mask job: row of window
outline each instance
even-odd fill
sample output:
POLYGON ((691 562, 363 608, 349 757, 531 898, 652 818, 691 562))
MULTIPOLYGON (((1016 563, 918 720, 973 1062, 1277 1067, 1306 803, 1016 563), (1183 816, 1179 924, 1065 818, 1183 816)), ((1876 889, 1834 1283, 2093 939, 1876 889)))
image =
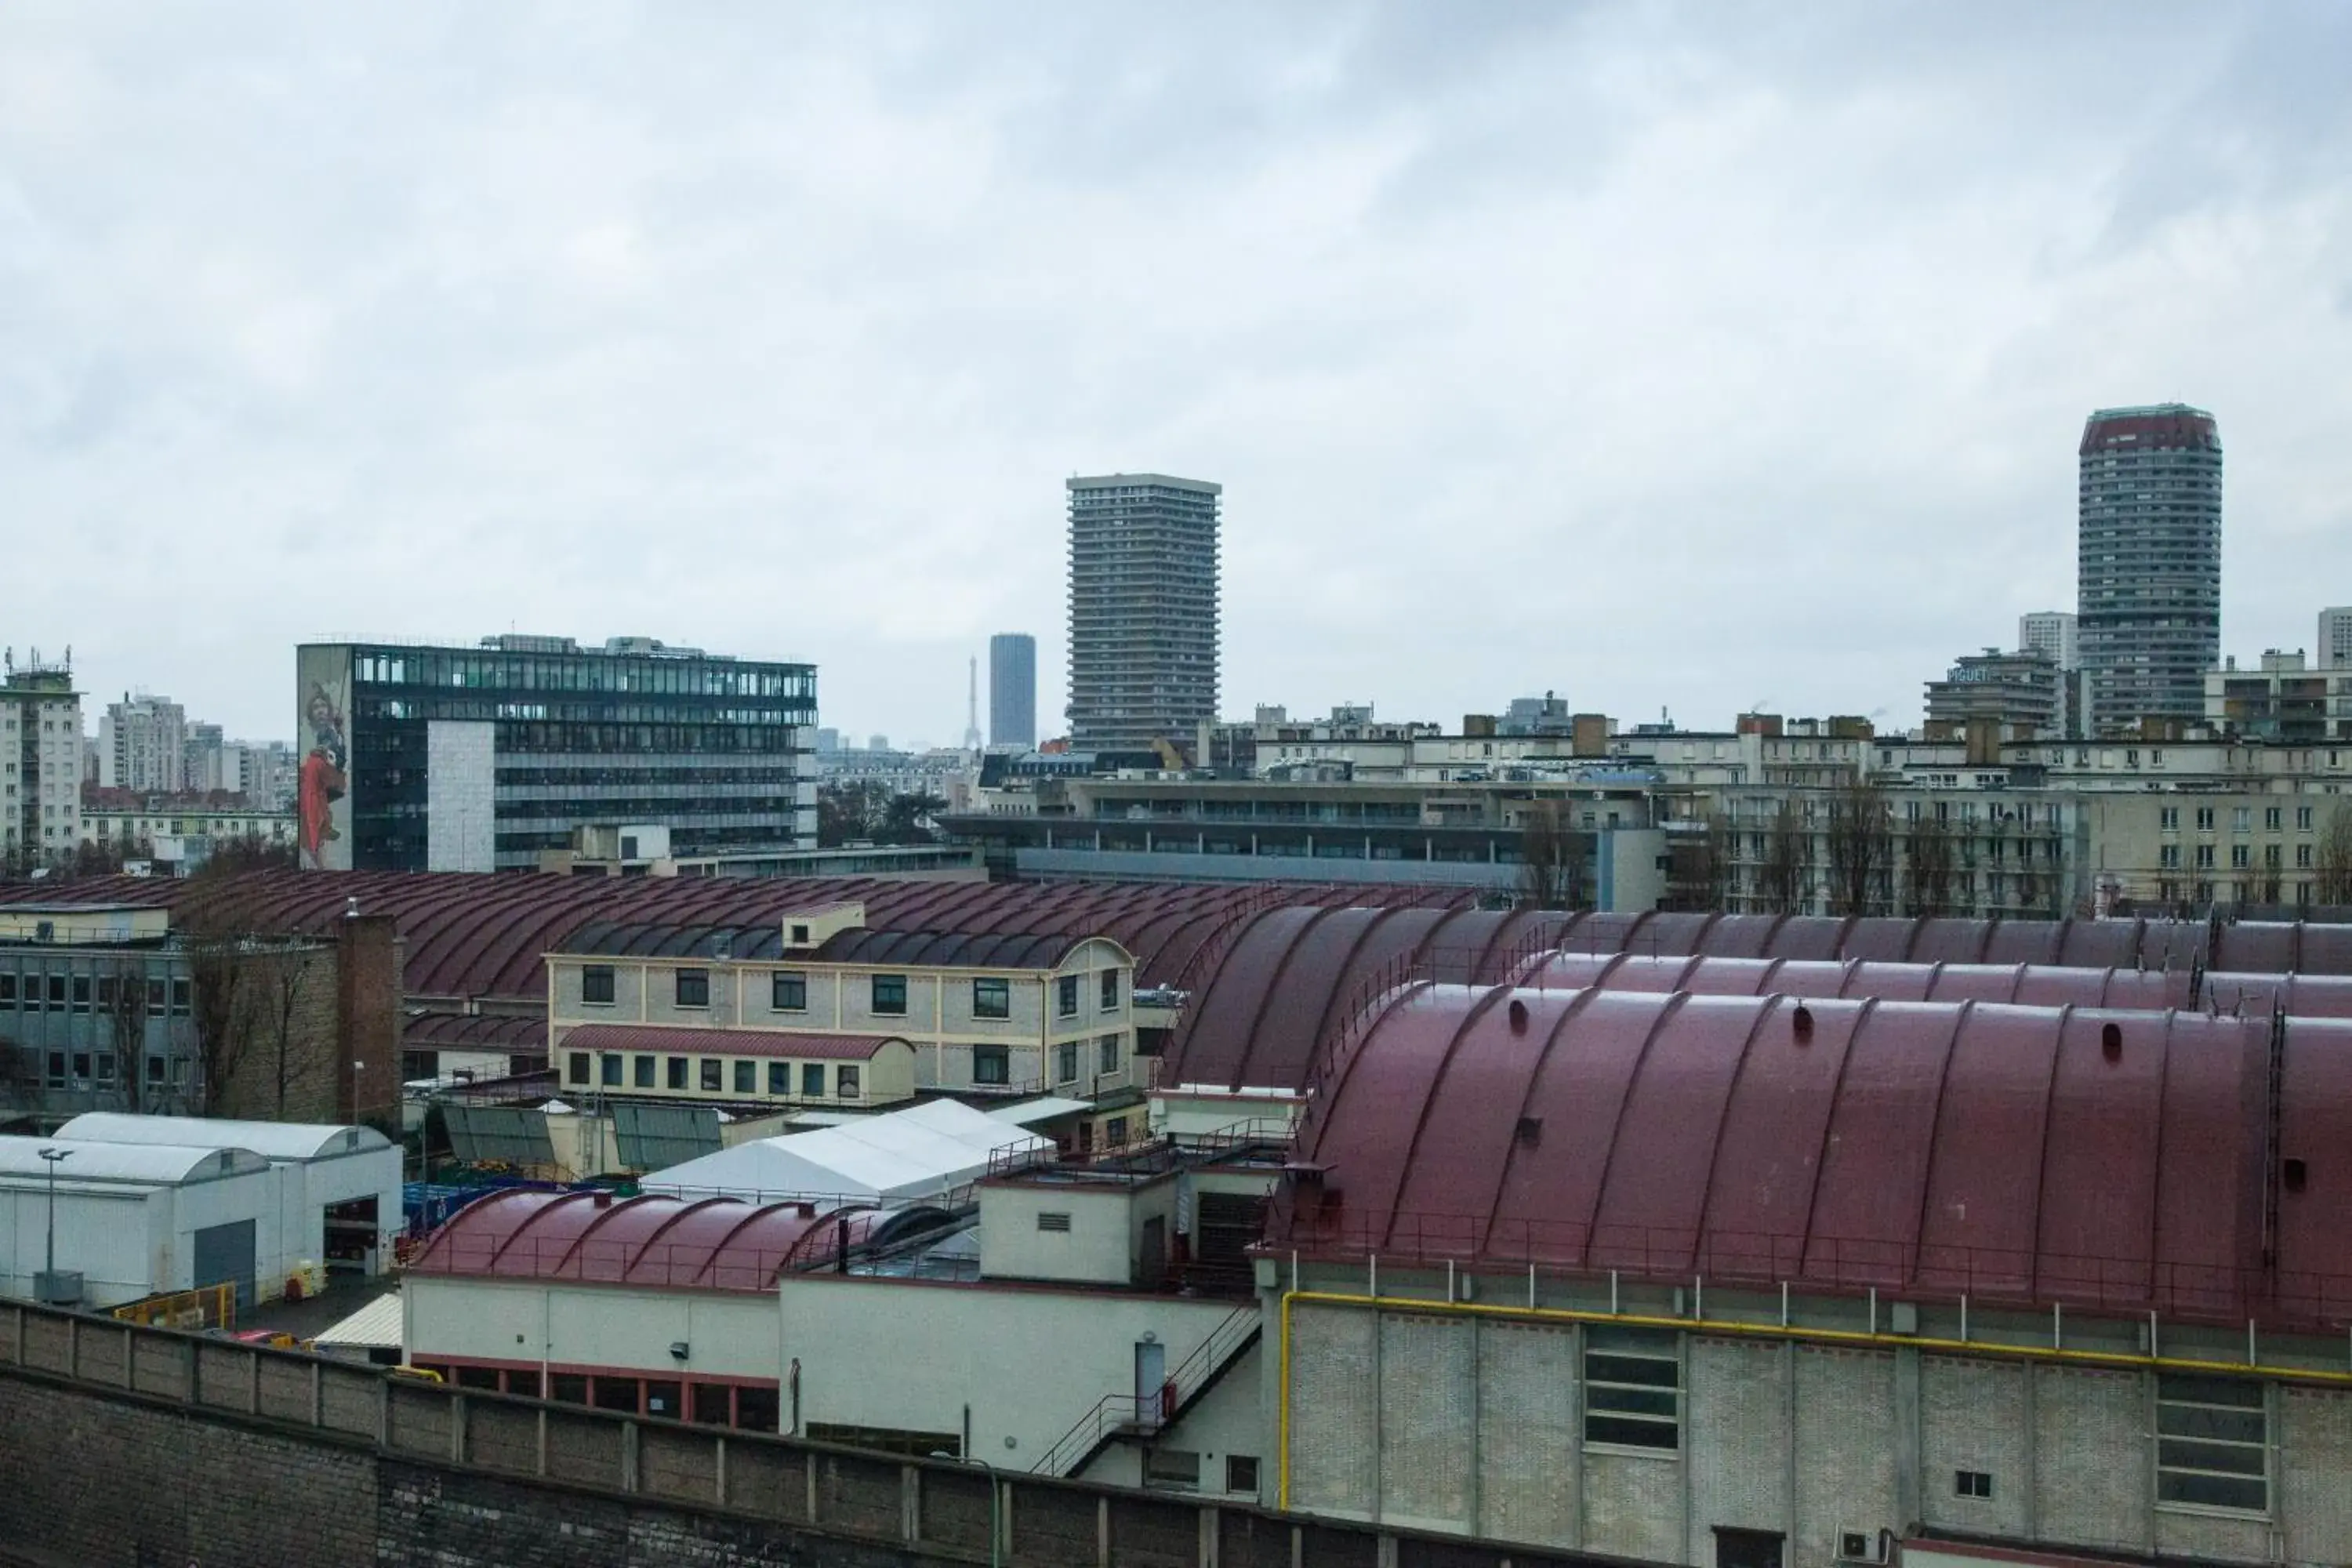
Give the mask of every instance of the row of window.
POLYGON ((140 1007, 140 989, 143 983, 145 1014, 150 1016, 188 1016, 192 1012, 193 983, 188 977, 128 979, 128 992, 118 989, 127 982, 114 974, 24 973, 0 971, 0 1007, 13 1007, 25 1012, 58 1012, 113 1014, 121 998, 126 999, 134 1012, 140 1007))
MULTIPOLYGON (((44 1086, 52 1089, 84 1089, 113 1086, 117 1076, 117 1056, 110 1050, 48 1050, 45 1056, 44 1086)), ((168 1084, 184 1088, 188 1079, 189 1064, 186 1058, 146 1057, 144 1076, 148 1085, 159 1088, 168 1084)))
MULTIPOLYGON (((2211 831, 2216 828, 2217 808, 2208 805, 2194 808, 2193 823, 2198 831, 2211 831)), ((2242 833, 2251 831, 2252 807, 2242 805, 2231 808, 2231 831, 2242 833)), ((2315 824, 2315 810, 2310 805, 2294 807, 2294 826, 2297 831, 2312 831, 2315 824)), ((2180 827, 2180 807, 2166 806, 2159 809, 2160 830, 2176 831, 2180 827)), ((2284 808, 2277 806, 2263 807, 2263 829, 2274 833, 2283 830, 2284 808)))
POLYGON ((553 1373, 543 1381, 538 1370, 449 1365, 419 1360, 417 1369, 433 1372, 455 1387, 536 1398, 543 1396, 553 1401, 625 1414, 772 1433, 779 1429, 781 1401, 777 1386, 697 1383, 628 1375, 553 1373))
POLYGON ((578 1087, 597 1083, 605 1088, 732 1093, 738 1095, 856 1100, 862 1094, 862 1073, 856 1063, 831 1066, 832 1093, 827 1094, 828 1063, 767 1060, 764 1090, 761 1088, 761 1062, 749 1059, 572 1051, 568 1054, 566 1081, 578 1087), (601 1062, 592 1062, 592 1055, 601 1056, 601 1062))
MULTIPOLYGON (((980 976, 971 981, 971 1016, 981 1019, 1008 1019, 1011 1016, 1009 979, 980 976)), ((908 975, 876 974, 869 976, 868 1013, 877 1016, 903 1016, 908 1011, 908 975)), ((673 1005, 680 1008, 707 1008, 709 1005, 709 971, 698 967, 672 970, 673 1005)), ((807 1011, 807 977, 803 972, 772 972, 771 1011, 795 1013, 807 1011)), ((615 1002, 615 969, 609 965, 585 965, 582 972, 582 1000, 585 1005, 608 1005, 615 1002)), ((1083 976, 1074 974, 1056 977, 1056 1015, 1064 1019, 1079 1016, 1083 976)), ((1098 971, 1098 1010, 1116 1013, 1122 1005, 1120 971, 1098 971)))
MULTIPOLYGON (((2182 866, 2181 845, 2167 844, 2158 847, 2158 868, 2176 869, 2182 866)), ((2216 847, 2209 843, 2193 846, 2193 866, 2200 870, 2213 868, 2216 864, 2216 847)), ((2230 847, 2229 867, 2238 869, 2251 868, 2253 864, 2251 845, 2239 844, 2230 847)), ((2266 870, 2284 869, 2284 847, 2274 844, 2263 847, 2262 864, 2266 870)), ((2299 844, 2294 847, 2294 868, 2312 869, 2315 866, 2315 847, 2310 844, 2299 844)))

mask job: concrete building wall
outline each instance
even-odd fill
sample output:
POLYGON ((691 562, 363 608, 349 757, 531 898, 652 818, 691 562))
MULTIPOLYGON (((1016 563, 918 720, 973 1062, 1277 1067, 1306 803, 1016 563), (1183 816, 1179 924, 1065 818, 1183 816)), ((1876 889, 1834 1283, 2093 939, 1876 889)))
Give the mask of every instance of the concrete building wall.
MULTIPOLYGON (((1784 1533, 1790 1563, 1832 1562, 1845 1531, 1902 1533, 1914 1523, 2023 1543, 2179 1553, 2232 1563, 2268 1561, 2274 1530, 2296 1563, 2352 1562, 2352 1390, 2271 1383, 2272 1488, 2265 1515, 2158 1502, 2154 1450, 2157 1379, 2147 1371, 2051 1364, 1896 1345, 1827 1345, 1695 1332, 1684 1335, 1684 1406, 1677 1449, 1642 1449, 1582 1439, 1580 1325, 1415 1309, 1402 1299, 1381 1308, 1294 1300, 1289 1353, 1289 1504, 1306 1511, 1672 1562, 1711 1564, 1718 1527, 1784 1533), (1990 1477, 1990 1496, 1977 1496, 1974 1475, 1990 1477)), ((2168 1337, 2168 1354, 2220 1358, 2228 1352, 2183 1329, 2168 1337)), ((2098 1343, 2101 1327, 2068 1318, 2070 1339, 2098 1343)), ((1278 1375, 1268 1382, 1269 1430, 1284 1398, 1278 1375)))
POLYGON ((657 1376, 714 1375, 777 1381, 782 1374, 777 1303, 772 1296, 698 1291, 673 1291, 410 1274, 403 1288, 406 1345, 409 1360, 634 1371, 657 1376), (677 1342, 689 1347, 683 1362, 670 1352, 677 1342))
POLYGON ((433 871, 489 871, 497 868, 495 839, 495 725, 489 721, 433 720, 426 726, 426 869, 433 871))
POLYGON ((1236 1310, 1234 1301, 1031 1288, 980 1288, 871 1277, 796 1273, 781 1280, 784 1355, 800 1359, 803 1423, 943 1433, 959 1432, 970 1411, 971 1452, 1008 1468, 1027 1469, 1106 1395, 1133 1395, 1137 1342, 1152 1333, 1171 1374, 1236 1310))

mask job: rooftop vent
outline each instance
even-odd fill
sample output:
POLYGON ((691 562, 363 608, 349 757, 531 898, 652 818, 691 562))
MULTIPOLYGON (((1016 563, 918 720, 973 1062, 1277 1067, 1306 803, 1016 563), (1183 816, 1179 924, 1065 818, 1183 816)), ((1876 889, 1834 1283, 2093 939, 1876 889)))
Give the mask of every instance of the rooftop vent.
POLYGON ((1509 1003, 1507 1012, 1509 1027, 1514 1034, 1524 1034, 1528 1026, 1528 1010, 1523 1000, 1514 998, 1509 1003))
POLYGON ((2302 1159, 2290 1157, 2284 1160, 2282 1169, 2282 1185, 2284 1191, 2291 1193, 2300 1193, 2305 1190, 2307 1183, 2307 1169, 2305 1162, 2302 1159))
POLYGON ((1543 1125, 1542 1117, 1521 1117, 1517 1122, 1516 1138, 1520 1144, 1534 1146, 1540 1142, 1543 1125))
POLYGON ((2111 1021, 2104 1024, 2101 1029, 2101 1046, 2103 1056, 2109 1061, 2118 1060, 2122 1053, 2122 1034, 2119 1024, 2111 1021))
POLYGON ((1795 1008, 1792 1016, 1792 1031, 1795 1041, 1800 1044, 1809 1043, 1812 1037, 1814 1027, 1814 1017, 1809 1007, 1801 1003, 1795 1008))

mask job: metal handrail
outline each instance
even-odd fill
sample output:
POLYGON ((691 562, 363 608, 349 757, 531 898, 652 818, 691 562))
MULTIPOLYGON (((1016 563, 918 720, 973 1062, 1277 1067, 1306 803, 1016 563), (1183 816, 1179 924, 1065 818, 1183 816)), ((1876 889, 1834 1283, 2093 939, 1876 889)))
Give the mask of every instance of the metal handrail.
POLYGON ((1261 1309, 1254 1303, 1234 1310, 1212 1331, 1162 1383, 1155 1396, 1115 1393, 1100 1399, 1030 1468, 1033 1474, 1065 1476, 1115 1431, 1130 1427, 1151 1432, 1165 1425, 1262 1331, 1261 1309))

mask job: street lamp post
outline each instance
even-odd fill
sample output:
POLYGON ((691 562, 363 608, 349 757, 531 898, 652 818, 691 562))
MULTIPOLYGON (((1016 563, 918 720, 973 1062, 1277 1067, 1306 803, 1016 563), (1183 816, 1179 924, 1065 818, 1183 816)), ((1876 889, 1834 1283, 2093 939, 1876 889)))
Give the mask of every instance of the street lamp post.
MULTIPOLYGON (((58 1165, 71 1155, 72 1151, 45 1146, 37 1152, 47 1167, 47 1212, 44 1289, 54 1292, 55 1285, 55 1202, 58 1165)), ((50 1304, 45 1298, 43 1305, 50 1304)))
POLYGON ((981 1468, 988 1476, 990 1489, 990 1568, 1002 1568, 1003 1533, 1000 1512, 1002 1495, 1002 1484, 997 1468, 984 1458, 954 1455, 943 1450, 933 1450, 929 1458, 981 1468))
POLYGON ((350 1120, 356 1124, 362 1120, 361 1095, 361 1074, 366 1063, 355 1058, 352 1064, 352 1097, 350 1120))

